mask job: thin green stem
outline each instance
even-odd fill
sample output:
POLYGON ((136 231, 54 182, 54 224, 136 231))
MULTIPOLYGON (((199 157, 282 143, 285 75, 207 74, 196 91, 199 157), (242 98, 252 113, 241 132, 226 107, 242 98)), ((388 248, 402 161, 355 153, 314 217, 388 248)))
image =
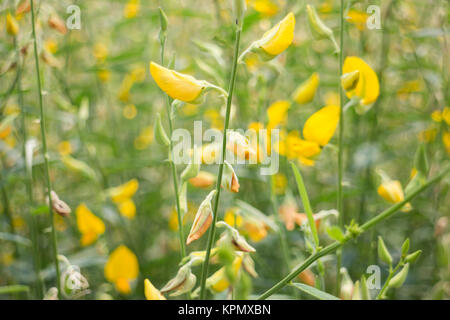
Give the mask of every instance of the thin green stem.
MULTIPOLYGON (((166 112, 168 120, 169 126, 169 135, 170 139, 169 150, 169 160, 171 167, 171 172, 173 181, 175 197, 176 206, 178 222, 178 231, 180 243, 181 253, 181 259, 186 256, 186 252, 184 235, 183 226, 183 218, 181 214, 181 208, 179 198, 179 193, 176 164, 173 161, 173 144, 172 140, 173 124, 171 112, 170 107, 170 97, 166 94, 166 112)), ((165 41, 165 34, 163 34, 160 42, 161 44, 161 49, 160 53, 161 57, 161 64, 164 65, 165 41)))
POLYGON ((339 249, 351 239, 356 238, 379 223, 389 218, 403 207, 407 203, 430 186, 438 182, 450 172, 450 167, 446 167, 443 171, 428 181, 404 198, 404 200, 388 208, 359 227, 359 233, 351 235, 347 234, 344 240, 341 242, 336 241, 327 246, 309 257, 284 278, 281 280, 268 290, 258 297, 258 300, 263 300, 282 289, 284 287, 300 273, 309 267, 313 263, 324 256, 332 253, 339 249))
POLYGON ((53 248, 52 253, 55 267, 57 288, 58 290, 58 296, 60 300, 62 297, 61 290, 60 271, 58 259, 57 237, 54 220, 54 213, 52 204, 52 200, 50 195, 52 190, 49 169, 49 153, 48 155, 46 136, 45 129, 46 125, 42 94, 40 72, 35 25, 35 19, 34 4, 32 0, 30 0, 31 8, 31 16, 32 32, 34 47, 34 53, 36 72, 38 91, 40 114, 40 124, 44 157, 44 167, 47 189, 47 197, 49 204, 49 215, 51 222, 51 230, 52 246, 53 248))
POLYGON ((237 20, 236 30, 236 34, 233 61, 229 86, 226 109, 225 125, 224 126, 221 159, 216 187, 216 195, 213 212, 213 221, 209 232, 205 259, 202 267, 200 299, 205 299, 205 290, 206 278, 208 273, 210 253, 215 234, 216 223, 218 214, 218 207, 220 198, 221 186, 226 149, 226 142, 227 138, 226 134, 229 124, 231 106, 236 77, 238 54, 239 56, 239 51, 241 31, 237 20))
MULTIPOLYGON (((342 74, 343 63, 344 47, 344 0, 340 0, 340 17, 339 22, 340 32, 340 36, 339 67, 338 82, 340 105, 339 129, 338 140, 338 174, 337 197, 337 209, 339 213, 339 225, 343 228, 345 221, 343 201, 343 188, 342 184, 344 167, 343 162, 343 157, 344 113, 344 97, 342 89, 339 80, 342 74)), ((336 294, 339 294, 340 291, 341 277, 340 271, 342 259, 341 255, 342 252, 341 249, 338 253, 336 267, 336 294)))
POLYGON ((26 113, 24 103, 21 83, 22 75, 22 65, 20 49, 17 42, 17 38, 15 36, 14 41, 17 57, 17 68, 18 76, 17 80, 18 102, 21 112, 21 128, 23 140, 22 147, 22 155, 24 166, 24 175, 27 198, 28 198, 28 211, 27 218, 31 233, 33 258, 34 262, 34 267, 36 275, 36 282, 37 298, 42 300, 44 286, 42 277, 40 273, 40 257, 37 225, 35 219, 31 213, 31 209, 33 204, 32 181, 32 176, 28 169, 26 162, 26 145, 28 138, 26 128, 26 113))
POLYGON ((390 267, 389 274, 382 288, 378 294, 376 298, 376 300, 382 299, 389 285, 390 281, 395 274, 398 270, 403 264, 403 263, 402 259, 393 270, 391 265, 390 267))

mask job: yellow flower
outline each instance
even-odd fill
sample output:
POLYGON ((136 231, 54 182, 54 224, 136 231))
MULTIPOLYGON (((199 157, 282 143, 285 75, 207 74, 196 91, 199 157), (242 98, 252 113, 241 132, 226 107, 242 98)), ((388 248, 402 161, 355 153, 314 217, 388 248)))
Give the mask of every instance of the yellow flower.
POLYGON ((433 127, 430 127, 426 129, 421 131, 420 130, 418 137, 420 141, 425 142, 432 142, 435 140, 437 133, 437 129, 433 127))
POLYGON ((253 9, 258 12, 265 16, 269 17, 273 16, 277 13, 279 9, 277 5, 270 0, 253 0, 252 5, 253 9))
POLYGON ((77 225, 78 229, 82 235, 81 242, 82 245, 85 246, 89 245, 96 241, 99 236, 105 232, 105 226, 102 220, 96 216, 90 211, 86 205, 82 203, 77 207, 75 212, 76 216, 77 225))
POLYGON ((105 278, 110 282, 114 283, 118 291, 123 294, 129 294, 131 291, 130 282, 137 278, 139 272, 139 268, 137 258, 133 252, 124 245, 119 245, 110 255, 104 269, 105 278))
MULTIPOLYGON (((380 196, 385 200, 390 203, 395 203, 393 204, 400 202, 404 200, 404 193, 400 181, 396 180, 386 180, 382 182, 382 184, 378 187, 377 191, 380 196)), ((404 207, 402 211, 408 211, 412 208, 408 202, 404 207)))
POLYGON ((352 23, 360 30, 364 30, 368 17, 367 13, 358 10, 352 9, 350 9, 347 14, 346 20, 351 23, 352 23))
POLYGON ((193 102, 200 97, 201 94, 205 87, 204 81, 200 81, 189 75, 179 73, 173 70, 168 69, 153 62, 150 62, 150 72, 153 78, 159 87, 172 98, 187 102, 193 102))
POLYGON ((326 106, 327 105, 340 105, 340 99, 339 94, 335 92, 330 91, 325 94, 325 98, 324 98, 326 106))
POLYGON ((129 0, 129 2, 125 5, 123 13, 125 18, 130 19, 136 17, 139 12, 140 8, 140 4, 139 0, 129 0))
POLYGON ((450 125, 450 107, 448 107, 446 106, 443 111, 442 114, 442 119, 448 124, 446 125, 450 125))
POLYGON ((130 120, 135 118, 137 114, 137 110, 135 105, 133 104, 129 104, 125 106, 123 110, 123 115, 125 118, 130 120))
POLYGON ((284 174, 280 173, 276 173, 274 177, 274 181, 275 193, 279 195, 280 195, 284 194, 287 186, 287 178, 284 174))
POLYGON ((17 34, 19 31, 19 27, 18 23, 14 17, 9 13, 8 13, 6 17, 6 29, 7 33, 13 36, 17 35, 17 34))
POLYGON ((7 138, 10 134, 12 130, 12 127, 9 125, 5 126, 2 128, 0 125, 0 140, 3 140, 7 138))
POLYGON ((106 59, 108 55, 108 50, 107 46, 103 43, 96 43, 93 50, 93 54, 98 63, 103 63, 106 59))
POLYGON ((53 54, 55 54, 57 52, 58 48, 58 44, 55 40, 50 38, 46 40, 44 45, 45 49, 53 54))
POLYGON ((314 113, 311 117, 308 118, 304 126, 303 131, 303 137, 307 140, 311 142, 315 142, 321 146, 325 146, 329 141, 334 134, 339 120, 340 107, 331 105, 332 106, 327 106, 314 113))
POLYGON ((197 114, 198 110, 198 105, 194 104, 187 103, 182 109, 183 114, 187 116, 192 116, 196 114, 197 114))
POLYGON ((103 68, 104 69, 99 69, 97 72, 97 76, 101 82, 105 83, 105 82, 109 81, 111 74, 112 73, 108 70, 103 68))
POLYGON ((210 108, 211 109, 207 109, 204 114, 205 119, 211 123, 211 128, 214 128, 219 130, 223 130, 223 121, 222 117, 218 111, 214 109, 210 108))
POLYGON ((73 151, 71 144, 69 141, 63 141, 58 144, 58 151, 61 156, 65 156, 70 155, 73 151))
POLYGON ((144 282, 144 290, 145 296, 147 300, 166 300, 166 298, 161 294, 159 290, 155 288, 151 282, 147 279, 145 279, 144 282))
POLYGON ((130 99, 130 91, 134 83, 134 81, 131 75, 129 74, 127 74, 121 84, 118 95, 119 100, 123 102, 128 102, 130 99))
POLYGON ((215 180, 215 175, 205 171, 200 171, 195 177, 191 178, 188 180, 191 185, 198 188, 208 188, 214 184, 215 180))
POLYGON ((109 193, 111 197, 112 201, 116 202, 114 203, 119 203, 127 200, 133 196, 136 192, 138 190, 139 184, 136 178, 131 180, 119 186, 110 189, 109 193))
POLYGON ((443 135, 442 140, 443 138, 443 142, 447 152, 448 153, 450 154, 450 131, 446 131, 448 132, 444 132, 443 135))
POLYGON ((422 86, 422 84, 420 80, 416 79, 417 80, 406 81, 397 91, 397 95, 400 97, 409 93, 417 92, 421 90, 422 86))
POLYGON ((379 95, 379 83, 378 78, 376 74, 370 66, 360 58, 354 56, 350 56, 345 59, 343 67, 343 74, 349 73, 358 70, 360 77, 357 85, 355 89, 345 92, 348 98, 358 97, 361 101, 359 102, 363 105, 369 105, 375 102, 379 95))
MULTIPOLYGON (((227 268, 223 267, 217 271, 211 276, 207 280, 207 286, 212 290, 217 293, 222 292, 230 287, 231 283, 227 276, 226 269, 227 268)), ((237 277, 242 264, 243 257, 242 253, 233 260, 231 267, 233 277, 235 278, 237 277)))
POLYGON ((268 119, 268 126, 267 126, 269 131, 273 128, 274 128, 280 124, 284 124, 286 120, 287 114, 287 112, 290 106, 290 102, 285 100, 281 100, 275 102, 271 104, 267 110, 268 119))
POLYGON ((152 143, 154 137, 153 134, 154 131, 152 126, 147 126, 142 129, 139 135, 134 141, 134 145, 137 150, 143 150, 149 145, 152 143))
POLYGON ((240 215, 236 215, 235 213, 236 209, 234 208, 232 208, 227 210, 224 217, 224 221, 229 225, 233 227, 239 228, 242 225, 243 221, 243 217, 240 215))
POLYGON ((311 102, 313 99, 317 90, 320 80, 319 73, 315 72, 305 81, 297 88, 293 94, 293 98, 297 103, 301 104, 305 104, 311 102))
POLYGON ((278 55, 284 51, 289 47, 293 40, 294 36, 295 22, 295 16, 291 11, 287 16, 276 25, 265 33, 262 38, 258 43, 260 48, 266 53, 271 56, 274 57, 278 55))
POLYGON ((120 213, 124 216, 130 219, 133 219, 135 216, 136 212, 136 208, 135 204, 133 200, 129 198, 121 202, 117 203, 118 208, 120 213))

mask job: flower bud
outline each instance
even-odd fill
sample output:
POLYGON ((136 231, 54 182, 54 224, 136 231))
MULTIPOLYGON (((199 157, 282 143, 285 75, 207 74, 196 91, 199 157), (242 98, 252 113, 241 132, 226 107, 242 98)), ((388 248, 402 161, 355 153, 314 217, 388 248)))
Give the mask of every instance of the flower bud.
POLYGON ((393 264, 392 263, 392 258, 389 252, 384 243, 383 239, 379 236, 378 239, 378 255, 380 259, 389 265, 393 264))
POLYGON ((217 190, 212 190, 205 199, 200 205, 199 207, 192 226, 186 242, 187 245, 196 240, 200 238, 206 231, 212 223, 213 213, 211 201, 215 194, 217 190))
POLYGON ((233 0, 233 13, 235 18, 235 22, 238 28, 241 29, 242 27, 243 22, 246 10, 247 10, 246 4, 246 0, 233 0))
POLYGON ((63 201, 59 199, 58 195, 52 190, 50 194, 50 195, 52 202, 52 207, 54 211, 58 214, 63 217, 67 217, 71 212, 71 208, 63 201))
POLYGON ((355 89, 358 83, 360 77, 360 73, 359 70, 354 70, 354 71, 347 73, 343 74, 341 77, 341 82, 342 88, 346 91, 350 91, 355 89))
POLYGON ((239 234, 238 230, 230 226, 225 222, 221 221, 216 224, 217 227, 223 227, 227 228, 224 235, 219 240, 218 244, 223 244, 227 242, 230 242, 234 247, 236 249, 240 251, 247 252, 254 252, 256 251, 252 246, 248 244, 244 237, 239 234))
POLYGON ((168 20, 167 16, 161 7, 159 7, 159 13, 161 29, 164 33, 167 29, 168 24, 168 20))
POLYGON ((240 187, 237 176, 236 175, 233 168, 232 167, 226 160, 224 160, 224 164, 223 177, 222 181, 221 186, 229 191, 235 192, 235 193, 239 192, 239 187, 240 187))
POLYGON ((416 152, 414 162, 414 166, 422 175, 426 177, 428 175, 429 167, 427 156, 424 144, 422 142, 418 148, 416 152))
POLYGON ((340 50, 338 45, 334 37, 333 32, 329 27, 325 25, 318 15, 316 11, 314 6, 308 5, 307 6, 307 11, 310 24, 311 27, 314 32, 320 37, 328 37, 333 43, 337 52, 341 51, 340 50))
POLYGON ((389 287, 396 288, 398 288, 402 286, 406 279, 408 274, 409 268, 409 263, 407 263, 402 269, 402 270, 395 275, 390 281, 389 283, 389 287))
POLYGON ((155 136, 158 143, 167 147, 170 145, 170 141, 164 129, 161 121, 161 117, 159 113, 156 114, 156 115, 154 127, 154 136, 155 136))
POLYGON ((419 251, 416 251, 410 254, 405 257, 405 261, 408 263, 414 263, 420 256, 422 252, 422 250, 417 250, 419 251))
POLYGON ((196 276, 191 272, 191 268, 190 264, 186 264, 179 269, 176 277, 169 281, 160 291, 162 293, 173 291, 172 296, 178 296, 191 290, 195 286, 196 280, 196 276))
POLYGON ((53 15, 49 17, 48 23, 49 27, 56 30, 60 33, 64 35, 65 34, 68 32, 67 28, 63 20, 59 17, 55 15, 53 15))
POLYGON ((195 187, 200 188, 207 188, 211 186, 215 181, 215 176, 212 174, 208 172, 204 171, 199 171, 199 173, 194 177, 189 179, 189 183, 195 187))
POLYGON ((407 255, 410 245, 410 240, 408 237, 404 242, 401 249, 402 253, 402 257, 405 257, 407 255))
POLYGON ((243 267, 246 272, 254 278, 258 277, 258 274, 255 269, 255 264, 253 260, 249 254, 245 254, 243 258, 243 267))

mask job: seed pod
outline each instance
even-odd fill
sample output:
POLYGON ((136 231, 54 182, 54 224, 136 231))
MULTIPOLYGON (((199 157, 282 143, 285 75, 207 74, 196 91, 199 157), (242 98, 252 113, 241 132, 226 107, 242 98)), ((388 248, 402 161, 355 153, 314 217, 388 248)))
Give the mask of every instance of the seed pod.
POLYGON ((200 238, 206 231, 212 223, 213 213, 211 201, 215 194, 217 190, 212 190, 205 199, 200 205, 196 215, 194 221, 187 239, 186 244, 188 245, 192 242, 200 238))
POLYGON ((392 258, 389 252, 384 243, 383 239, 379 236, 378 239, 378 255, 380 259, 389 265, 393 264, 392 263, 392 258))
POLYGON ((366 279, 364 275, 361 278, 361 296, 363 300, 371 300, 370 293, 368 288, 366 279))
POLYGON ((59 199, 58 195, 52 190, 50 194, 50 195, 52 202, 52 207, 54 211, 58 214, 63 217, 67 217, 71 212, 71 208, 63 201, 59 199))
POLYGON ((360 73, 359 70, 354 70, 354 71, 347 73, 343 74, 341 77, 341 82, 342 88, 346 91, 350 91, 355 89, 358 83, 360 77, 360 73))
POLYGON ((168 24, 168 20, 167 16, 161 7, 159 7, 159 13, 161 29, 164 33, 167 29, 168 24))
POLYGON ((239 187, 240 187, 237 176, 236 175, 232 166, 225 160, 224 161, 224 166, 223 177, 221 186, 229 191, 235 192, 235 193, 239 192, 239 187))
POLYGON ((317 13, 315 7, 310 5, 307 5, 307 12, 309 20, 310 25, 313 31, 320 37, 328 37, 333 43, 337 52, 341 51, 340 50, 338 44, 337 44, 333 34, 333 31, 327 26, 325 24, 320 18, 317 13))
POLYGON ((417 250, 419 251, 416 251, 410 254, 405 257, 405 261, 408 263, 414 263, 420 256, 422 252, 422 250, 417 250))
POLYGON ((407 255, 410 245, 410 241, 408 237, 404 242, 402 246, 402 257, 405 257, 407 255))
POLYGON ((161 121, 161 117, 159 113, 156 114, 156 115, 154 127, 154 136, 155 136, 158 143, 167 147, 170 145, 170 141, 164 129, 161 121))
POLYGON ((169 281, 160 291, 162 293, 166 293, 172 291, 171 296, 178 296, 191 290, 195 286, 196 280, 196 276, 191 272, 191 268, 190 264, 186 264, 178 270, 176 277, 169 281))
POLYGON ((409 263, 407 263, 402 269, 402 270, 395 275, 391 280, 389 283, 389 287, 398 288, 402 286, 406 279, 408 274, 409 268, 409 263))

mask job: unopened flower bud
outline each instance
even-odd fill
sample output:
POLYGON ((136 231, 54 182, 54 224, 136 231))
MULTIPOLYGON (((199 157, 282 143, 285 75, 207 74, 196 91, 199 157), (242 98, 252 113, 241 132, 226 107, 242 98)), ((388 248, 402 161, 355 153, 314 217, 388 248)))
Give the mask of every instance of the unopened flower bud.
POLYGON ((177 275, 164 286, 159 292, 164 293, 172 291, 171 296, 178 296, 191 290, 195 286, 196 280, 196 276, 191 272, 191 268, 190 264, 186 264, 179 269, 177 275))
POLYGON ((55 15, 51 15, 49 18, 48 23, 49 27, 56 30, 60 33, 64 35, 65 34, 68 32, 67 28, 63 20, 59 17, 55 15))
POLYGON ((19 31, 19 26, 15 18, 9 13, 8 13, 6 17, 6 29, 7 33, 13 36, 17 35, 17 34, 19 31))
POLYGON ((224 164, 223 177, 221 186, 228 190, 236 193, 239 192, 239 187, 240 187, 237 176, 236 175, 233 168, 232 167, 226 160, 224 160, 224 164))
POLYGON ((409 268, 409 263, 407 263, 402 269, 402 270, 395 275, 391 280, 389 283, 389 287, 398 288, 402 286, 406 279, 408 274, 409 268))
POLYGON ((341 82, 342 88, 346 91, 350 91, 355 89, 358 83, 360 77, 360 73, 359 70, 354 70, 354 71, 347 73, 343 74, 341 77, 341 82))
POLYGON ((71 208, 63 201, 59 199, 58 195, 52 190, 50 195, 51 197, 52 203, 52 207, 54 211, 58 214, 63 217, 67 217, 71 212, 71 208))
POLYGON ((380 237, 378 237, 378 255, 380 259, 389 265, 393 264, 392 263, 392 258, 389 252, 384 243, 383 239, 380 237))
POLYGON ((422 252, 422 250, 417 250, 419 251, 416 251, 410 254, 405 257, 405 261, 408 263, 414 263, 420 256, 422 252))
POLYGON ((200 205, 199 207, 192 226, 186 242, 187 245, 196 240, 200 238, 206 231, 212 223, 213 213, 212 206, 211 202, 217 190, 212 190, 205 199, 200 205))
POLYGON ((156 114, 156 115, 154 127, 154 136, 155 136, 158 143, 167 147, 170 145, 170 141, 164 129, 161 121, 161 117, 159 113, 156 114))

